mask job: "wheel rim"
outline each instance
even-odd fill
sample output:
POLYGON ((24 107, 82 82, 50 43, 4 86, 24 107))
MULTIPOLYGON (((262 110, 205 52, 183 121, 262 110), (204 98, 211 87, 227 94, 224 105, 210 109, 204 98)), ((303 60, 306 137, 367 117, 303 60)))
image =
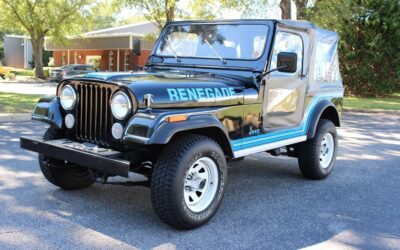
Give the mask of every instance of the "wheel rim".
POLYGON ((320 149, 320 154, 319 158, 321 167, 324 168, 328 168, 333 158, 335 148, 335 144, 333 135, 331 133, 327 133, 323 138, 321 142, 320 149))
POLYGON ((187 172, 184 181, 184 196, 186 205, 191 211, 196 212, 201 212, 205 210, 212 202, 217 192, 218 185, 219 183, 218 170, 217 166, 214 161, 210 158, 206 157, 202 157, 195 162, 190 168, 187 172))

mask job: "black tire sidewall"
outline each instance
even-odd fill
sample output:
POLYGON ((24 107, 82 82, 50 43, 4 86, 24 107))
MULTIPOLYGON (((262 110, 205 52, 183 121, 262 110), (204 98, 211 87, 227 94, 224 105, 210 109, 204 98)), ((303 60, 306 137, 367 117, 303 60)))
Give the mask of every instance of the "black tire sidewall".
POLYGON ((178 170, 176 174, 173 189, 175 194, 173 202, 185 224, 188 224, 192 226, 196 226, 200 224, 203 224, 209 220, 216 212, 223 198, 227 179, 226 161, 223 152, 218 146, 213 143, 202 142, 193 146, 186 154, 182 161, 179 163, 178 170), (219 180, 218 181, 218 186, 216 195, 211 203, 204 211, 196 213, 192 211, 187 207, 184 196, 184 179, 191 166, 202 157, 207 157, 213 160, 217 167, 219 180))
MULTIPOLYGON (((42 154, 38 155, 39 164, 41 171, 48 181, 55 185, 64 189, 70 190, 79 189, 85 188, 91 186, 95 181, 95 175, 91 169, 82 167, 74 165, 66 166, 65 162, 42 154), (72 173, 78 170, 79 174, 72 173)), ((53 126, 50 126, 45 133, 43 137, 44 140, 50 140, 57 139, 62 137, 62 130, 59 129, 53 126)))
POLYGON ((315 153, 315 158, 319 161, 314 164, 318 166, 316 170, 321 177, 325 177, 329 175, 332 171, 336 161, 336 157, 338 148, 338 141, 336 128, 332 122, 328 121, 321 126, 319 131, 318 132, 316 140, 317 145, 317 149, 315 153), (324 137, 327 133, 329 133, 333 136, 334 142, 334 152, 330 163, 328 167, 324 168, 321 165, 319 159, 320 154, 319 150, 321 146, 322 141, 324 137))

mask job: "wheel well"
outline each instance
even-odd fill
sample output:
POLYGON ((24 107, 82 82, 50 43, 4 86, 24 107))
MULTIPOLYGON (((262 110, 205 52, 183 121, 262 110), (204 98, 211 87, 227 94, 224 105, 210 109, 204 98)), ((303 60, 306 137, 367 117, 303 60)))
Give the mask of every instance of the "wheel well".
POLYGON ((319 120, 324 119, 325 119, 329 120, 333 122, 335 126, 340 127, 340 121, 339 116, 337 111, 334 107, 330 106, 326 108, 322 113, 319 120))
POLYGON ((311 119, 311 121, 307 131, 307 138, 309 139, 314 137, 316 130, 318 124, 321 119, 325 119, 329 120, 333 122, 335 126, 339 127, 341 125, 340 123, 340 119, 339 114, 335 107, 331 104, 324 102, 326 103, 321 103, 319 107, 317 107, 317 108, 311 119))
POLYGON ((233 158, 233 153, 230 144, 229 140, 226 135, 220 128, 216 127, 206 127, 208 128, 203 128, 187 130, 178 132, 174 134, 170 141, 171 141, 182 135, 189 134, 198 134, 206 136, 211 138, 217 142, 220 145, 226 156, 233 158))

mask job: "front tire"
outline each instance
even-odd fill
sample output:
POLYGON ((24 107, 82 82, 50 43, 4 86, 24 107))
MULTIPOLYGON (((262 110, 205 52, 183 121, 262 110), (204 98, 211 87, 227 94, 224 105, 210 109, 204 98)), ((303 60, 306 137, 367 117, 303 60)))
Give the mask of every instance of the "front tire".
MULTIPOLYGON (((95 182, 95 178, 94 173, 90 169, 72 164, 61 160, 49 157, 43 154, 39 154, 38 158, 41 171, 47 180, 54 185, 67 190, 73 190, 86 188, 90 186, 95 182)), ((52 140, 62 138, 63 134, 61 130, 53 126, 48 128, 43 137, 44 140, 52 140)))
POLYGON ((326 178, 332 171, 335 164, 337 152, 338 145, 337 132, 335 126, 332 121, 324 119, 319 121, 314 138, 308 140, 304 142, 299 145, 299 154, 298 161, 300 169, 304 177, 310 179, 316 180, 320 180, 326 178))
POLYGON ((227 166, 225 156, 220 146, 213 139, 200 135, 184 135, 171 142, 165 149, 156 163, 153 171, 151 185, 151 195, 153 208, 160 219, 169 225, 178 229, 190 229, 198 227, 206 223, 216 212, 222 200, 225 188, 227 177, 227 166))

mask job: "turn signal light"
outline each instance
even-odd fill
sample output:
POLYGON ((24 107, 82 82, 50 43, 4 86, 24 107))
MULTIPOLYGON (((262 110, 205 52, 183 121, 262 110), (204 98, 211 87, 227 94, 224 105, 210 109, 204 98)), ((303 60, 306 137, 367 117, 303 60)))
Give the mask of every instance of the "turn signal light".
POLYGON ((172 116, 169 116, 167 119, 167 121, 172 123, 173 122, 177 122, 186 121, 187 119, 187 115, 176 115, 172 116))

